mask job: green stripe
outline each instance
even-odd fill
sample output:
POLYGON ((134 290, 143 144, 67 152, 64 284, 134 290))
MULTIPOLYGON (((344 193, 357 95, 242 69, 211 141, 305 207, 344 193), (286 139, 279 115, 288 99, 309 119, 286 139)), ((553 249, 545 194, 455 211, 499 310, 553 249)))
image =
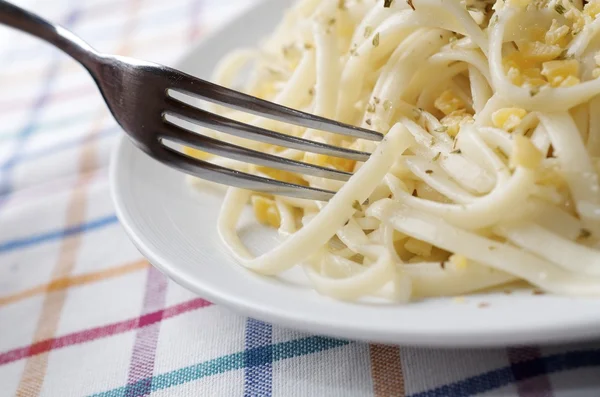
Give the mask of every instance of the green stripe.
MULTIPOLYGON (((137 388, 147 387, 148 380, 152 382, 151 392, 153 392, 179 385, 207 377, 244 368, 245 364, 245 356, 250 352, 254 354, 260 354, 259 350, 272 349, 272 362, 302 356, 327 350, 351 343, 347 341, 315 336, 295 340, 235 353, 163 374, 141 380, 129 387, 129 391, 136 395, 137 388)), ((125 397, 126 386, 89 396, 92 397, 125 397)))

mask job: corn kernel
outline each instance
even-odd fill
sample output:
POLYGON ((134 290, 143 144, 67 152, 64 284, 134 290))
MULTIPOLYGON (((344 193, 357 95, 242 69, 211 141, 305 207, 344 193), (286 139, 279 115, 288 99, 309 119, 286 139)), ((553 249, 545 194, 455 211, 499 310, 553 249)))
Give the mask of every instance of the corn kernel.
POLYGON ((456 269, 459 270, 465 270, 468 266, 468 260, 465 256, 457 254, 455 254, 450 257, 450 262, 455 265, 456 269))
POLYGON ((527 111, 525 109, 517 108, 503 108, 498 110, 492 114, 492 122, 495 127, 503 129, 507 131, 511 131, 519 125, 524 117, 527 115, 527 111))
POLYGON ((252 165, 249 168, 251 172, 256 172, 261 173, 271 178, 281 181, 295 184, 299 184, 303 186, 307 186, 308 184, 303 178, 293 173, 262 166, 252 165))
POLYGON ((331 157, 326 155, 306 152, 304 156, 304 162, 311 164, 329 168, 334 168, 338 170, 343 171, 349 172, 353 171, 356 162, 353 160, 339 158, 335 157, 331 157))
POLYGON ((566 37, 569 32, 570 28, 565 25, 560 25, 557 20, 553 20, 551 25, 545 35, 545 42, 548 44, 557 44, 564 47, 567 43, 566 37))
POLYGON ((543 86, 547 84, 547 81, 542 78, 529 78, 525 77, 523 86, 534 87, 539 87, 543 86))
POLYGON ((600 15, 600 2, 593 0, 584 5, 584 14, 590 16, 591 18, 595 18, 599 13, 600 15))
POLYGON ((536 67, 532 68, 529 68, 522 70, 521 74, 527 79, 539 79, 543 78, 542 72, 541 72, 540 68, 536 67))
POLYGON ((451 90, 446 90, 434 101, 434 106, 446 115, 448 115, 453 112, 465 108, 465 103, 451 90))
POLYGON ((462 126, 467 123, 471 123, 474 121, 472 116, 463 110, 459 110, 449 114, 440 120, 441 124, 447 128, 446 132, 452 137, 457 136, 462 126))
POLYGON ((416 255, 427 257, 431 255, 432 249, 432 245, 423 241, 412 238, 409 238, 404 245, 404 248, 408 251, 416 255))
POLYGON ((183 151, 186 154, 197 159, 206 161, 207 160, 213 156, 209 153, 208 153, 189 147, 184 147, 183 151))
POLYGON ((542 66, 542 75, 544 75, 553 87, 562 86, 563 82, 569 78, 571 78, 569 81, 573 83, 572 77, 575 79, 579 72, 579 61, 572 59, 574 60, 560 60, 544 62, 542 66))
POLYGON ((518 166, 531 169, 538 167, 544 156, 527 137, 520 135, 514 136, 512 154, 510 158, 510 164, 513 168, 518 166))
POLYGON ((520 86, 524 83, 524 79, 521 73, 518 68, 514 67, 512 67, 508 70, 507 75, 507 77, 510 82, 515 85, 520 86))
POLYGON ((571 87, 580 83, 580 79, 576 77, 572 76, 568 76, 560 83, 560 87, 571 87))
POLYGON ((535 60, 527 58, 522 52, 514 51, 503 58, 503 65, 506 71, 507 69, 514 68, 521 70, 530 68, 537 67, 537 63, 535 60))
POLYGON ((274 200, 270 199, 260 196, 252 196, 251 200, 254 212, 256 217, 259 222, 265 225, 277 228, 279 227, 281 222, 281 218, 275 202, 274 200))
POLYGON ((569 7, 569 9, 564 15, 565 18, 572 22, 572 33, 575 34, 579 33, 582 30, 586 23, 585 19, 582 12, 580 11, 569 2, 565 2, 569 7))
POLYGON ((532 42, 525 42, 520 45, 520 49, 525 57, 529 60, 535 62, 543 62, 548 61, 554 59, 560 55, 562 51, 561 47, 557 45, 553 44, 548 44, 537 41, 532 42))

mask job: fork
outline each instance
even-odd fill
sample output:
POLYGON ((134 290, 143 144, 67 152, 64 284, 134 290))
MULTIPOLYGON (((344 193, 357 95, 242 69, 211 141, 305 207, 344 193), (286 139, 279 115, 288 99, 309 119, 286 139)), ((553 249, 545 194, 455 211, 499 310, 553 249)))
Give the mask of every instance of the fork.
POLYGON ((9 2, 0 0, 0 23, 25 32, 44 40, 63 51, 81 64, 93 77, 112 115, 136 146, 152 158, 166 165, 188 174, 217 183, 265 193, 322 201, 328 201, 335 193, 331 191, 293 184, 242 172, 190 157, 175 147, 181 145, 193 148, 215 155, 290 172, 343 181, 352 177, 351 173, 301 162, 242 147, 197 133, 174 123, 166 117, 171 116, 205 128, 265 143, 316 153, 366 162, 370 154, 283 134, 223 117, 191 105, 173 96, 174 92, 263 117, 304 127, 364 139, 378 141, 384 137, 379 133, 341 123, 289 108, 202 80, 172 68, 127 57, 100 53, 71 32, 9 2))

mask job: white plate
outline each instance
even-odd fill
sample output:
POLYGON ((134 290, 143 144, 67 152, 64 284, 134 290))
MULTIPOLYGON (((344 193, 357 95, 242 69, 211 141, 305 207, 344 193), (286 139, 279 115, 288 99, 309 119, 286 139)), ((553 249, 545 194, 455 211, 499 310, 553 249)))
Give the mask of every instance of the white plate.
MULTIPOLYGON (((266 278, 243 269, 228 256, 216 233, 216 221, 222 198, 222 192, 208 188, 202 192, 192 189, 186 182, 184 175, 156 163, 123 138, 113 158, 111 173, 111 184, 118 217, 135 244, 149 261, 179 284, 216 303, 227 306, 245 315, 284 326, 320 334, 371 341, 438 346, 482 346, 581 340, 600 335, 600 300, 569 298, 554 296, 534 296, 528 292, 510 295, 494 294, 469 297, 462 304, 452 299, 434 299, 402 306, 394 305, 360 304, 340 302, 321 296, 307 287, 302 271, 292 271, 280 278, 266 278), (477 307, 482 301, 490 305, 485 308, 477 307)), ((274 27, 291 0, 267 0, 192 50, 177 66, 185 71, 207 79, 218 60, 234 47, 254 45, 274 27)), ((256 225, 247 213, 243 225, 253 247, 261 250, 273 244, 276 238, 274 232, 256 225)))

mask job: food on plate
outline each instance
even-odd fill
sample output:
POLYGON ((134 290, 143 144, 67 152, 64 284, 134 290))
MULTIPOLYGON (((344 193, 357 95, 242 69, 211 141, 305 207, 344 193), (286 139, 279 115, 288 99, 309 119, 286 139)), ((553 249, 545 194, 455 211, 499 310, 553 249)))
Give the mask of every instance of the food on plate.
POLYGON ((378 143, 283 124, 215 106, 210 109, 225 116, 295 136, 373 153, 364 163, 260 143, 210 131, 202 133, 261 151, 354 173, 346 183, 255 166, 190 150, 188 154, 257 175, 338 192, 328 203, 260 194, 229 187, 217 226, 222 239, 242 265, 260 274, 275 275, 301 265, 317 292, 348 301, 372 295, 399 302, 430 296, 457 296, 517 281, 525 281, 540 291, 567 295, 600 296, 600 1, 534 0, 407 0, 302 0, 287 12, 277 29, 258 48, 236 51, 224 59, 216 71, 214 82, 290 107, 381 132, 386 138, 378 143), (254 258, 235 231, 241 212, 249 203, 259 223, 278 229, 283 241, 270 251, 254 258))

